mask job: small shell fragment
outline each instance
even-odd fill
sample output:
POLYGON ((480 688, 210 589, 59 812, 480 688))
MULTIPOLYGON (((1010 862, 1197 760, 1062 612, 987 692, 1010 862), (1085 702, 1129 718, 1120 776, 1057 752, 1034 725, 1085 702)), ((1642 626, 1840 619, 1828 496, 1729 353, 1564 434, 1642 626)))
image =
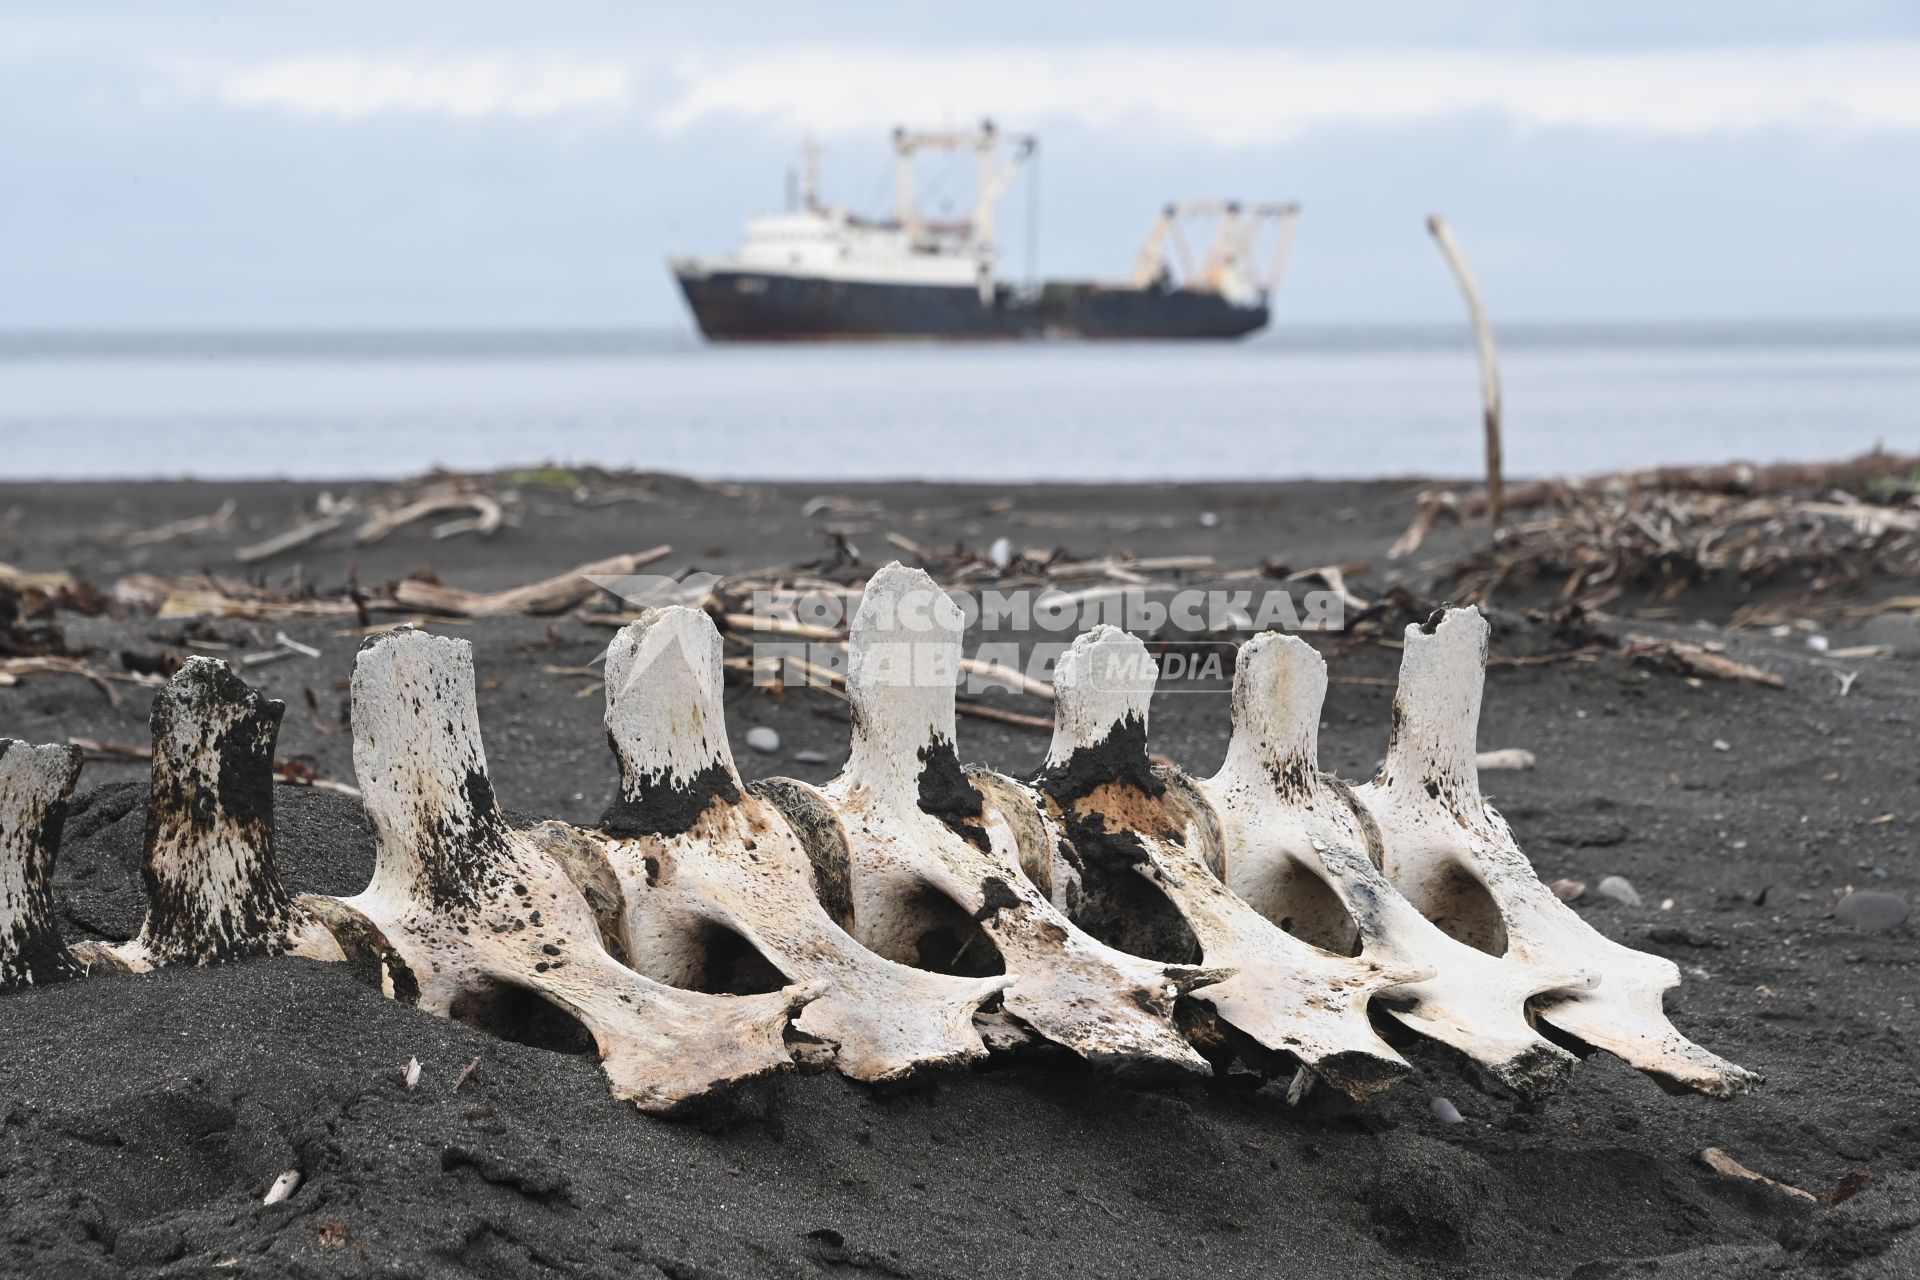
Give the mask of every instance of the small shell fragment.
POLYGON ((1634 885, 1623 876, 1609 875, 1601 880, 1597 888, 1597 894, 1627 906, 1636 907, 1642 905, 1642 899, 1634 885))
POLYGON ((302 1176, 299 1170, 287 1170, 277 1177, 263 1197, 263 1204, 270 1206, 288 1199, 298 1188, 302 1180, 302 1176))

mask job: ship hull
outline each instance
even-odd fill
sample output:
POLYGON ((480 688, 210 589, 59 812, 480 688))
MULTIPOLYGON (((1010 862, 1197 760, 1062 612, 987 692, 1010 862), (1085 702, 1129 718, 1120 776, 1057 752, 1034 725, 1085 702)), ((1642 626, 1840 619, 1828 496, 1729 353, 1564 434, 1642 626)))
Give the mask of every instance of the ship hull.
POLYGON ((1264 328, 1270 316, 1265 304, 1239 305, 1213 293, 1182 289, 1144 289, 1083 283, 1050 283, 1033 296, 1020 296, 1003 287, 989 304, 971 287, 858 282, 752 272, 677 268, 675 273, 702 334, 712 341, 1015 340, 1044 338, 1133 339, 1237 338, 1264 328))

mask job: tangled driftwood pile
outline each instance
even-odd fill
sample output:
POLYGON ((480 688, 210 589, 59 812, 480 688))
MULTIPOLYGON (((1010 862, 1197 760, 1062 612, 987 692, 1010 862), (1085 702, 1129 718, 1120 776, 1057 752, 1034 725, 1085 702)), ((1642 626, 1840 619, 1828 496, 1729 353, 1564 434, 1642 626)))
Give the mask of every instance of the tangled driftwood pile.
POLYGON ((378 848, 371 884, 347 899, 289 894, 274 869, 272 747, 282 711, 211 658, 189 660, 155 704, 147 847, 150 911, 140 937, 122 945, 63 946, 54 924, 50 871, 79 762, 72 748, 0 741, 0 987, 73 979, 89 965, 134 970, 294 954, 356 965, 391 996, 443 1015, 472 1016, 528 991, 570 1013, 594 1036, 615 1091, 649 1109, 669 1110, 807 1057, 862 1079, 888 1079, 1044 1039, 1135 1078, 1185 1077, 1237 1059, 1364 1099, 1408 1069, 1371 1020, 1376 1013, 1463 1052, 1509 1090, 1537 1096, 1567 1077, 1572 1043, 1602 1047, 1666 1083, 1720 1097, 1750 1089, 1754 1076, 1682 1038, 1660 1010, 1678 967, 1604 939, 1542 884, 1479 789, 1474 751, 1488 627, 1470 608, 1408 628, 1389 757, 1374 780, 1354 788, 1319 773, 1314 756, 1326 668, 1307 644, 1273 633, 1248 642, 1235 677, 1231 747, 1220 772, 1203 780, 1149 763, 1146 715, 1156 671, 1140 641, 1107 627, 1079 637, 1059 667, 1053 745, 1039 774, 1023 781, 959 763, 953 713, 962 615, 926 574, 892 565, 869 581, 852 628, 846 690, 854 711, 852 753, 843 774, 821 787, 787 779, 746 787, 731 762, 720 699, 721 639, 707 614, 678 606, 650 612, 621 632, 608 655, 606 725, 622 771, 622 791, 597 828, 509 826, 492 797, 467 643, 403 628, 368 641, 352 676, 354 761, 378 848), (714 987, 715 954, 745 945, 773 978, 760 990, 714 987))
MULTIPOLYGON (((1463 598, 1484 601, 1504 589, 1545 582, 1563 599, 1596 609, 1632 592, 1662 602, 1714 580, 1752 586, 1789 580, 1812 596, 1839 584, 1868 580, 1920 578, 1920 459, 1874 453, 1842 464, 1822 466, 1671 468, 1517 486, 1505 493, 1506 510, 1532 515, 1505 526, 1492 544, 1469 554, 1445 571, 1463 598)), ((1390 552, 1396 558, 1412 553, 1444 517, 1468 519, 1485 511, 1484 495, 1440 491, 1421 494, 1415 519, 1390 552)))

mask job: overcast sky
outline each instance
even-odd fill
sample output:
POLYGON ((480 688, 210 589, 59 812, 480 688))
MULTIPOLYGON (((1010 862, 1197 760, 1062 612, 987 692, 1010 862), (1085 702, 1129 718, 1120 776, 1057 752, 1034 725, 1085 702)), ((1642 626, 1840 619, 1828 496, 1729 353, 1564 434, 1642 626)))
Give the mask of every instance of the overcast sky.
MULTIPOLYGON (((0 3, 0 327, 684 325, 663 256, 729 248, 746 214, 776 208, 801 135, 822 138, 829 196, 879 212, 887 197, 888 127, 993 119, 1042 135, 1040 264, 1047 275, 1124 275, 1158 205, 1175 195, 1300 199, 1306 212, 1277 310, 1283 322, 1450 321, 1459 305, 1421 219, 1443 210, 1475 261, 1497 320, 1905 318, 1920 315, 1920 8, 1913 0, 1604 0, 1172 5, 1163 2, 816 5, 747 1, 665 7, 581 0, 291 4, 0 3)), ((922 186, 959 198, 966 186, 929 161, 922 186)), ((1004 211, 1018 275, 1022 189, 1004 211)))

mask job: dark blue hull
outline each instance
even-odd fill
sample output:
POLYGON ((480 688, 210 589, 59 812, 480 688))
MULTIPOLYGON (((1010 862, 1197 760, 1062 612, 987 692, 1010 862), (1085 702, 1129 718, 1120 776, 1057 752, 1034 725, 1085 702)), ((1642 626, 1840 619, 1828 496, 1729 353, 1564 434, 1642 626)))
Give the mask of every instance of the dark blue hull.
POLYGON ((1183 289, 1141 289, 1085 283, 1049 283, 1037 295, 1021 296, 1004 287, 986 304, 975 288, 842 282, 813 278, 730 271, 707 272, 679 269, 676 275, 703 335, 714 341, 946 339, 959 340, 1015 340, 1054 337, 1108 339, 1238 338, 1265 327, 1270 316, 1265 304, 1237 305, 1214 293, 1183 289))

